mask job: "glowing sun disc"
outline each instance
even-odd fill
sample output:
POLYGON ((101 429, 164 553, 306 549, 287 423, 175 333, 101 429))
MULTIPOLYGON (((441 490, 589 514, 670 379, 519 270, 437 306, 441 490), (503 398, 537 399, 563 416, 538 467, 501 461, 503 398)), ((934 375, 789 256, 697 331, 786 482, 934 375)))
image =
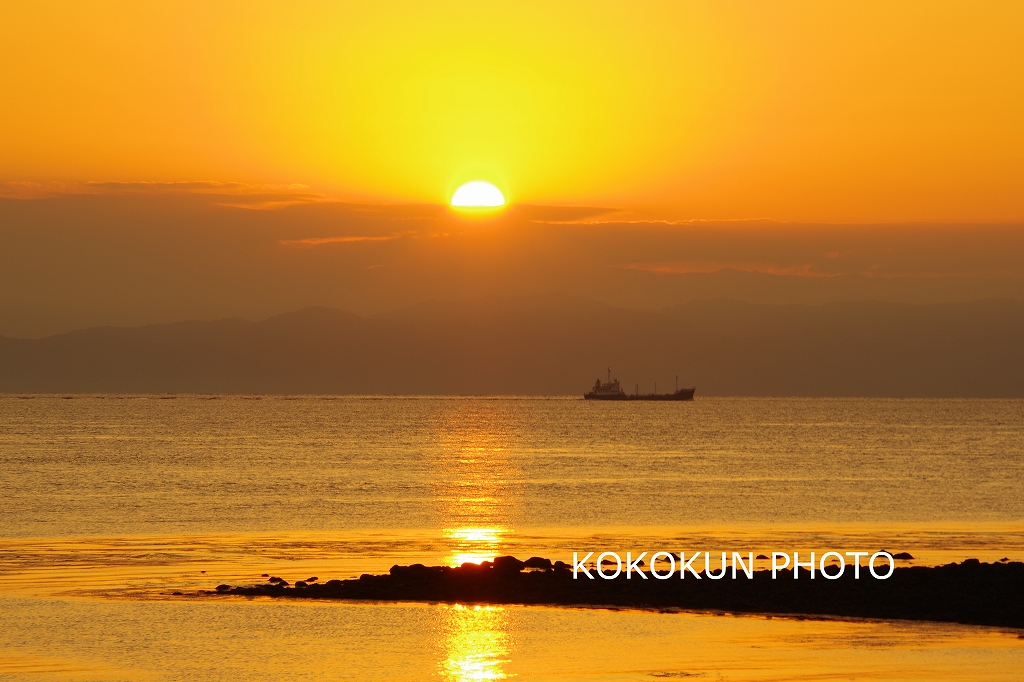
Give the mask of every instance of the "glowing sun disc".
POLYGON ((459 187, 452 196, 451 203, 452 207, 499 207, 505 205, 505 200, 500 190, 489 182, 477 180, 466 183, 459 187))

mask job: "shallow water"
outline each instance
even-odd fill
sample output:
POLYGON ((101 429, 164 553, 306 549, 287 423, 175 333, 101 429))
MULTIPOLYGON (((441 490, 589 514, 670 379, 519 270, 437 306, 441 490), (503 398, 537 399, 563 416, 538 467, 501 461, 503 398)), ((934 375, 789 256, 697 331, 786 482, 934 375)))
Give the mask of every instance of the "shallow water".
POLYGON ((441 605, 321 605, 199 600, 189 594, 222 582, 254 582, 267 572, 294 580, 316 575, 322 579, 385 571, 394 563, 458 563, 508 553, 569 559, 573 550, 909 550, 917 563, 1024 556, 1024 401, 707 399, 686 403, 596 404, 576 399, 215 396, 0 396, 0 531, 1 677, 109 679, 497 679, 510 675, 568 679, 1005 679, 1024 662, 1018 635, 962 626, 824 621, 537 608, 463 609, 441 605))
POLYGON ((510 607, 465 607, 441 605, 287 604, 255 601, 205 602, 22 600, 1 598, 0 609, 18 615, 18 626, 0 633, 0 664, 12 677, 65 679, 344 680, 487 680, 511 677, 551 680, 655 680, 659 679, 736 680, 1017 680, 1024 663, 1024 647, 1016 635, 977 628, 929 624, 823 621, 641 612, 510 607))

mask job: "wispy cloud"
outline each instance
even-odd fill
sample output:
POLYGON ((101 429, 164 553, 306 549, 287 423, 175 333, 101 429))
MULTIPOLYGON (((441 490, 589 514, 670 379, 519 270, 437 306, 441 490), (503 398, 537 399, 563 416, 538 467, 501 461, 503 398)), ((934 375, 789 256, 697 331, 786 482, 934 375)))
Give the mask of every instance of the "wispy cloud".
MULTIPOLYGON (((687 262, 653 263, 636 263, 612 266, 621 269, 671 275, 686 274, 708 274, 729 270, 750 273, 766 274, 787 277, 811 278, 860 277, 872 279, 899 280, 928 280, 977 279, 997 277, 1016 279, 1024 278, 1020 273, 1007 270, 931 272, 925 271, 903 271, 899 272, 887 271, 880 265, 875 265, 865 270, 855 268, 841 271, 823 272, 813 263, 783 266, 774 263, 760 262, 722 261, 691 261, 687 262)), ((823 255, 829 262, 834 262, 833 251, 823 255)))
POLYGON ((662 274, 683 274, 712 273, 724 270, 732 270, 744 272, 811 278, 825 278, 838 276, 834 273, 822 273, 814 270, 814 265, 809 263, 789 266, 780 266, 773 263, 739 262, 699 261, 695 262, 657 263, 639 263, 617 266, 623 269, 641 271, 662 274))
POLYGON ((915 280, 975 279, 994 278, 1024 279, 1024 274, 1008 270, 967 271, 963 272, 883 272, 880 266, 874 266, 867 270, 855 273, 862 277, 876 279, 898 280, 902 279, 915 280))
POLYGON ((215 205, 224 207, 258 211, 277 210, 293 206, 318 203, 337 203, 332 200, 314 195, 304 195, 295 197, 283 198, 261 199, 251 201, 245 201, 217 202, 215 205))
MULTIPOLYGON (((620 218, 598 219, 588 219, 584 218, 576 219, 535 219, 534 222, 554 224, 610 226, 623 225, 636 226, 669 227, 706 224, 711 225, 722 224, 781 225, 788 224, 780 221, 763 218, 733 218, 711 219, 698 218, 674 220, 663 219, 643 218, 634 219, 624 217, 620 218)), ((618 212, 625 216, 630 214, 622 209, 599 209, 604 213, 618 212)))
POLYGON ((279 240, 279 244, 287 246, 300 247, 313 247, 327 244, 344 243, 373 242, 378 242, 391 241, 400 238, 400 235, 388 235, 386 236, 339 236, 331 237, 309 238, 294 240, 279 240))
POLYGON ((275 193, 308 193, 309 187, 300 183, 286 184, 253 184, 237 182, 197 181, 177 181, 167 182, 163 181, 153 182, 88 181, 78 184, 82 191, 100 193, 191 193, 245 195, 263 195, 275 193))
POLYGON ((619 208, 601 207, 518 204, 509 207, 507 210, 509 217, 526 220, 537 223, 546 224, 571 224, 586 223, 589 219, 597 216, 620 212, 619 208))
POLYGON ((309 200, 325 200, 321 196, 310 192, 306 184, 252 184, 236 182, 196 181, 175 181, 169 182, 136 181, 130 182, 112 181, 48 182, 10 181, 0 183, 0 196, 8 198, 30 199, 66 194, 198 194, 265 197, 269 195, 285 196, 293 200, 303 197, 309 200))

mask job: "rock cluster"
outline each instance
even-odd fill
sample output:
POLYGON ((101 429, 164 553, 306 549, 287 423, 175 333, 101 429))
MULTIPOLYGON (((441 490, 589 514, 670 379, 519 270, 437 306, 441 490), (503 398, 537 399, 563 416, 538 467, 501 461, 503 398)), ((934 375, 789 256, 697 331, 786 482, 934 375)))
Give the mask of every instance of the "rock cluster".
POLYGON ((574 577, 568 564, 535 556, 525 561, 508 556, 479 564, 464 564, 460 567, 414 565, 392 567, 386 575, 364 574, 353 580, 297 581, 294 587, 276 575, 266 583, 240 586, 218 585, 215 594, 223 594, 282 598, 511 604, 580 605, 877 618, 927 620, 1024 628, 1024 562, 981 563, 977 558, 937 567, 899 567, 888 580, 855 579, 850 570, 837 580, 810 579, 805 570, 795 581, 791 570, 779 571, 773 581, 770 571, 755 571, 753 579, 696 580, 692 574, 681 580, 678 572, 665 580, 620 576, 611 580, 590 580, 582 575, 574 577))

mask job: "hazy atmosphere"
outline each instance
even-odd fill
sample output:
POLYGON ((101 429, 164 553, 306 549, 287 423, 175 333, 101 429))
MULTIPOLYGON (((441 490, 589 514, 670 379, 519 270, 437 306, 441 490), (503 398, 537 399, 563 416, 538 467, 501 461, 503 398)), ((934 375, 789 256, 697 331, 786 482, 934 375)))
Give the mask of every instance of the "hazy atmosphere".
POLYGON ((95 325, 125 325, 234 317, 258 319, 312 305, 333 307, 358 314, 376 314, 431 300, 463 300, 483 296, 578 295, 620 307, 651 310, 699 299, 726 298, 759 303, 819 303, 854 300, 935 303, 991 298, 1024 298, 1024 230, 1020 225, 880 224, 795 224, 766 221, 625 221, 614 208, 514 205, 501 215, 468 218, 436 205, 356 205, 297 191, 270 193, 209 183, 119 185, 79 185, 79 191, 0 201, 0 334, 33 338, 95 325))
POLYGON ((1017 0, 516 0, 260 0, 39 0, 2 3, 0 32, 0 680, 97 681, 637 682, 669 679, 732 682, 1020 682, 1024 656, 1024 3, 1017 0))
POLYGON ((577 394, 610 365, 629 387, 668 388, 676 377, 710 395, 1024 396, 1024 370, 1018 350, 1024 343, 1024 229, 1015 224, 796 224, 771 221, 628 221, 614 208, 516 205, 497 215, 463 217, 449 208, 424 204, 349 204, 293 188, 276 192, 214 183, 94 183, 0 200, 0 333, 0 388, 9 391, 275 392, 577 394), (27 341, 97 326, 134 327, 156 324, 173 325, 75 334, 34 342, 27 341), (258 325, 244 325, 313 306, 335 312, 286 316, 258 325))
MULTIPOLYGON (((288 11, 272 5, 147 5, 110 1, 75 7, 43 3, 10 9, 2 28, 0 86, 7 95, 0 119, 0 332, 7 339, 1 390, 329 390, 371 392, 575 392, 610 364, 628 378, 656 380, 639 357, 658 355, 662 377, 688 374, 714 393, 820 395, 1022 395, 1024 380, 1008 350, 1018 342, 1024 293, 1024 58, 1017 44, 1024 17, 1019 3, 781 3, 760 7, 731 3, 650 3, 631 11, 612 3, 509 6, 307 3, 288 11), (495 319, 436 332, 429 341, 411 327, 394 327, 390 344, 447 348, 422 357, 434 379, 397 381, 370 360, 340 353, 329 364, 360 381, 273 383, 262 370, 246 370, 252 382, 87 380, 88 367, 73 368, 80 336, 41 345, 10 343, 91 328, 242 319, 255 322, 314 306, 376 320, 449 304, 453 310, 493 307, 495 319), (966 379, 942 382, 839 381, 837 370, 807 381, 727 381, 714 363, 771 362, 793 377, 815 374, 812 357, 881 373, 919 340, 929 349, 919 371, 966 379), (562 316, 548 347, 500 312, 550 317, 548 301, 567 298, 616 309, 587 319, 562 316), (494 189, 501 205, 483 212, 456 205, 454 191, 471 179, 494 189), (986 301, 970 307, 908 308, 898 331, 882 304, 940 305, 986 301), (733 303, 812 306, 806 309, 762 308, 731 323, 714 322, 738 309, 733 303), (846 342, 821 342, 786 322, 794 316, 820 320, 820 333, 846 342), (968 310, 989 311, 972 321, 921 322, 968 310), (460 350, 468 333, 481 335, 471 368, 460 350), (619 339, 630 351, 603 346, 594 339, 619 339), (953 352, 960 337, 975 355, 953 352), (666 318, 683 327, 653 331, 666 318), (872 305, 814 309, 854 301, 872 305), (58 364, 70 374, 53 384, 58 364)), ((209 349, 177 348, 185 367, 217 362, 209 349)), ((292 362, 256 346, 261 368, 292 362)), ((136 371, 153 377, 137 347, 136 371)))

